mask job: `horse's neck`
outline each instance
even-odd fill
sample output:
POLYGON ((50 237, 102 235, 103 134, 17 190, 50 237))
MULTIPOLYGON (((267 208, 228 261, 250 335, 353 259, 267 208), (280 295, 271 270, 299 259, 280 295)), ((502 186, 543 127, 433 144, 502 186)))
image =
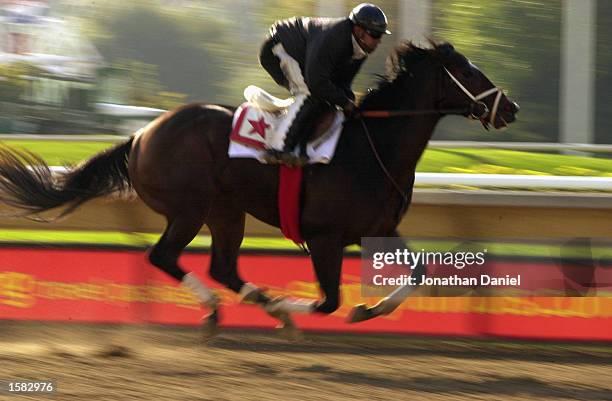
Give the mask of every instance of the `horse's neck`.
MULTIPOLYGON (((404 187, 410 184, 418 161, 424 152, 436 126, 441 117, 437 114, 432 114, 407 118, 403 117, 377 120, 373 122, 371 130, 374 142, 386 167, 398 183, 404 187)), ((411 98, 421 100, 431 98, 431 101, 412 101, 408 99, 388 109, 393 110, 422 110, 435 108, 435 100, 431 95, 431 89, 427 85, 419 88, 415 88, 415 92, 411 98)))

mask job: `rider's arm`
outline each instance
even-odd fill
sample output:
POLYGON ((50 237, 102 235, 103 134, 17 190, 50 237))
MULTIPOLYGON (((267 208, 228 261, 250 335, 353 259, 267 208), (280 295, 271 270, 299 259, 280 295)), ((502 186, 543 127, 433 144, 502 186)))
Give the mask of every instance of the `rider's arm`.
POLYGON ((360 69, 365 59, 359 60, 354 60, 343 76, 340 82, 338 82, 338 86, 342 89, 350 100, 354 102, 355 100, 355 95, 352 89, 352 83, 356 75, 360 69))
POLYGON ((331 80, 332 71, 343 61, 352 56, 349 52, 348 56, 346 49, 342 49, 339 42, 330 37, 330 40, 321 40, 310 44, 307 50, 305 64, 305 80, 313 96, 320 98, 332 104, 343 107, 351 100, 344 90, 334 84, 331 80))

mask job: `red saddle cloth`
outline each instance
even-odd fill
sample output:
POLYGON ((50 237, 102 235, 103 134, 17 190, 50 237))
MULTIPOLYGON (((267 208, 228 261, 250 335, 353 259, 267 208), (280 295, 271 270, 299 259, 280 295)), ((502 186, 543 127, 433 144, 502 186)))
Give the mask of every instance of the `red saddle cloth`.
POLYGON ((286 238, 290 239, 299 245, 305 244, 300 232, 301 187, 302 177, 302 167, 288 167, 281 164, 279 175, 279 186, 278 197, 279 213, 282 233, 286 238))

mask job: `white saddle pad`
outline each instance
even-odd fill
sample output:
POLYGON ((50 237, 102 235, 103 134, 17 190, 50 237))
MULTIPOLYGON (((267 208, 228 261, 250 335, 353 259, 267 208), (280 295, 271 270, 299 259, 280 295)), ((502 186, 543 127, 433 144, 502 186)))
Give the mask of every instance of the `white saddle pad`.
MULTIPOLYGON (((293 103, 293 99, 283 100, 274 97, 259 88, 251 86, 245 90, 245 96, 249 101, 240 106, 234 115, 228 153, 230 158, 255 158, 264 163, 263 156, 266 148, 275 147, 270 144, 278 144, 279 138, 275 137, 276 129, 282 122, 287 110, 293 103)), ((308 143, 307 148, 307 154, 310 159, 309 163, 329 163, 333 156, 343 126, 344 118, 342 112, 338 111, 333 122, 327 132, 317 139, 308 143)))

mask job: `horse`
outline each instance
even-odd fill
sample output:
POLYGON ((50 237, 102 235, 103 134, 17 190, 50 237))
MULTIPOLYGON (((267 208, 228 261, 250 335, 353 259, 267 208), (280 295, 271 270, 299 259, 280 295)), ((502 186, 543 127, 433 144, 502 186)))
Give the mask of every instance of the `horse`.
MULTIPOLYGON (((206 223, 212 238, 209 273, 212 279, 239 294, 243 302, 257 304, 286 325, 292 325, 291 313, 331 314, 339 307, 343 248, 358 243, 362 237, 387 237, 397 239, 400 247, 405 247, 396 228, 410 206, 417 164, 441 118, 452 113, 479 120, 485 128, 499 129, 514 121, 519 108, 474 65, 449 43, 433 43, 427 48, 404 42, 394 48, 387 61, 388 70, 360 102, 361 117, 345 121, 334 157, 328 165, 314 164, 303 167, 301 234, 307 245, 322 295, 319 300, 269 297, 263 289, 243 280, 237 269, 239 251, 244 234, 246 212, 271 226, 280 227, 277 195, 279 166, 262 164, 254 159, 228 158, 229 134, 232 128, 233 107, 198 103, 185 105, 162 115, 125 141, 60 174, 53 174, 43 160, 31 153, 4 148, 0 149, 0 200, 31 215, 61 207, 63 216, 90 199, 133 188, 148 207, 165 217, 167 225, 160 239, 148 252, 148 261, 196 293, 203 307, 211 308, 208 324, 215 328, 219 320, 219 306, 215 293, 191 273, 187 273, 179 264, 179 255, 206 223)), ((391 313, 410 294, 411 288, 401 286, 374 306, 357 305, 349 321, 356 322, 391 313)))

